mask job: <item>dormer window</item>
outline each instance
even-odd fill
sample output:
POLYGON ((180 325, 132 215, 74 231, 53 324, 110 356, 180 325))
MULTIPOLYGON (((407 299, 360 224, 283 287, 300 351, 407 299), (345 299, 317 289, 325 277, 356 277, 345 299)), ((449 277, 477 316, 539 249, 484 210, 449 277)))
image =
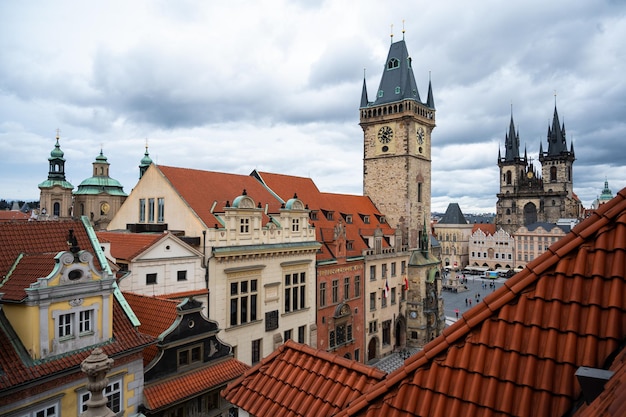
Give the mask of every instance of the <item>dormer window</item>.
POLYGON ((364 215, 366 216, 363 216, 363 222, 366 224, 370 224, 370 219, 368 215, 364 215))
POLYGON ((344 216, 346 224, 352 224, 353 222, 353 220, 352 215, 348 215, 348 214, 344 216))
POLYGON ((310 219, 313 220, 318 220, 318 215, 317 217, 318 212, 316 211, 311 211, 310 214, 310 219))
POLYGON ((396 88, 395 86, 395 94, 399 94, 401 93, 401 89, 398 85, 396 88))
POLYGON ((387 68, 389 70, 397 68, 399 68, 399 61, 397 58, 393 58, 388 61, 387 68))
POLYGON ((248 218, 241 218, 240 221, 240 233, 249 233, 249 225, 250 219, 248 218))

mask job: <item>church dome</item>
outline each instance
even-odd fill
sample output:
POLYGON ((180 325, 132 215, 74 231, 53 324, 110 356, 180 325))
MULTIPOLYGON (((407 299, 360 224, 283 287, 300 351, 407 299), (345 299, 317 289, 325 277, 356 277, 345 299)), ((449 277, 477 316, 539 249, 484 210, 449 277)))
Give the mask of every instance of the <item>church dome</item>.
POLYGON ((60 148, 58 137, 57 138, 56 143, 54 148, 51 152, 50 155, 50 159, 62 159, 64 155, 64 153, 60 148))

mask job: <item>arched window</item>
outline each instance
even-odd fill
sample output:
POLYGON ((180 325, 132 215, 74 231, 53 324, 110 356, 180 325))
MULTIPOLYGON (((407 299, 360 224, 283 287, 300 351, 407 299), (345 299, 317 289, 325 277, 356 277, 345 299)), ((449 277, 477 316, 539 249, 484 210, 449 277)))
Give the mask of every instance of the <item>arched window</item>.
POLYGON ((510 170, 506 172, 506 183, 507 185, 511 185, 512 179, 512 175, 510 170))
POLYGON ((550 167, 550 181, 553 182, 557 181, 557 169, 555 166, 551 166, 553 167, 550 167))
POLYGON ((59 202, 55 202, 53 205, 53 215, 56 216, 60 216, 60 204, 59 202))
POLYGON ((537 222, 537 209, 534 203, 528 202, 524 207, 524 225, 529 225, 537 222))
POLYGON ((393 58, 389 60, 387 67, 389 70, 394 69, 399 67, 399 61, 397 58, 393 58))

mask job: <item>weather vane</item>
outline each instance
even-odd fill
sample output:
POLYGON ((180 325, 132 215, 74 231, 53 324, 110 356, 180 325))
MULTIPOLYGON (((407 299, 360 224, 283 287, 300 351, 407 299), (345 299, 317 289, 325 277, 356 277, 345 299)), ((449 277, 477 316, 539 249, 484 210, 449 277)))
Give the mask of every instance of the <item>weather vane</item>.
POLYGON ((391 29, 390 34, 391 39, 391 43, 393 43, 393 24, 390 25, 391 29))

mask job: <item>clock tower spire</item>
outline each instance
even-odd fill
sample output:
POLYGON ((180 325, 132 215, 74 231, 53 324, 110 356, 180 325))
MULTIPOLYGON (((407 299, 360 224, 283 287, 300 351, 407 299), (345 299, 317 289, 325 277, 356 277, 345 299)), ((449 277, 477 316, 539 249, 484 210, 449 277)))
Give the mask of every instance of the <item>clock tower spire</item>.
POLYGON ((419 248, 423 241, 423 223, 430 223, 431 201, 431 133, 435 126, 435 112, 432 86, 429 79, 428 96, 426 103, 421 101, 413 71, 412 61, 404 40, 391 43, 380 82, 374 102, 369 102, 364 81, 360 109, 360 124, 364 133, 364 146, 363 189, 364 194, 370 197, 380 211, 384 213, 390 226, 397 228, 402 231, 403 244, 409 248, 419 248))

